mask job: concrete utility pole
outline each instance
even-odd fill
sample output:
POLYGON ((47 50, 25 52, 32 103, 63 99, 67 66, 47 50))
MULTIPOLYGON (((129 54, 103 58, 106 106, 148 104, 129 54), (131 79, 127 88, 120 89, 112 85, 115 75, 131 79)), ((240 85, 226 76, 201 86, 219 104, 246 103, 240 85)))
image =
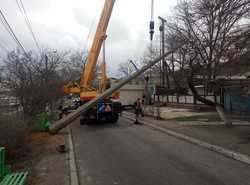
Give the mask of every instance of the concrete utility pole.
POLYGON ((173 52, 186 43, 183 43, 178 46, 172 49, 154 60, 131 75, 126 78, 122 80, 116 84, 111 88, 110 88, 98 96, 88 102, 77 109, 73 112, 69 114, 60 120, 51 125, 49 128, 50 133, 53 134, 57 133, 60 130, 65 127, 71 122, 76 119, 93 106, 97 104, 99 102, 103 100, 119 89, 130 81, 135 78, 154 65, 165 57, 173 52))
MULTIPOLYGON (((45 56, 45 78, 46 88, 47 92, 49 88, 48 79, 48 73, 49 75, 48 70, 48 57, 46 53, 45 56)), ((54 115, 53 104, 53 99, 51 96, 50 105, 50 118, 53 122, 54 119, 54 115)))
MULTIPOLYGON (((162 47, 161 50, 164 55, 165 51, 165 32, 164 32, 165 30, 164 25, 167 21, 163 18, 159 16, 158 17, 161 21, 161 25, 159 29, 159 30, 161 33, 161 43, 162 47)), ((170 88, 170 84, 169 80, 168 71, 167 65, 165 60, 165 56, 162 60, 162 85, 165 85, 165 73, 166 75, 167 87, 170 88)))
MULTIPOLYGON (((49 72, 47 71, 49 70, 48 63, 48 58, 47 54, 51 53, 55 53, 58 51, 50 51, 52 52, 47 52, 44 54, 45 60, 45 78, 46 88, 47 92, 49 88, 49 83, 48 76, 49 72)), ((53 122, 54 120, 54 101, 52 96, 49 98, 51 98, 50 103, 50 118, 53 122)))
POLYGON ((150 32, 150 40, 152 41, 153 40, 154 28, 154 0, 151 0, 151 18, 149 27, 150 29, 149 34, 150 32))
MULTIPOLYGON (((151 93, 149 92, 148 83, 149 79, 148 76, 141 75, 142 80, 143 78, 144 84, 144 94, 145 98, 144 105, 150 105, 151 99, 151 93)), ((132 60, 130 60, 131 64, 134 66, 137 71, 139 70, 132 60)))

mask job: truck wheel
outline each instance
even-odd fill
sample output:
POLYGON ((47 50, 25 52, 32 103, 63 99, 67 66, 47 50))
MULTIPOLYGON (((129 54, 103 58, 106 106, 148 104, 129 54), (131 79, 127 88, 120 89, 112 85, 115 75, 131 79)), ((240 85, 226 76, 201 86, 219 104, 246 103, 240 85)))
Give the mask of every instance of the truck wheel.
POLYGON ((116 114, 115 114, 111 117, 110 122, 112 123, 116 123, 117 122, 119 117, 118 113, 116 114))
POLYGON ((85 119, 80 119, 80 125, 85 125, 86 123, 85 119))

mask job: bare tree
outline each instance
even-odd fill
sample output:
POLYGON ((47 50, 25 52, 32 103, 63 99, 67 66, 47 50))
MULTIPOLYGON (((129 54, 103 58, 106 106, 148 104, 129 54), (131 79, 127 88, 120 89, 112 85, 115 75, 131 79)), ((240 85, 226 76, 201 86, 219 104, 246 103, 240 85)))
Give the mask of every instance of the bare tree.
POLYGON ((70 54, 70 56, 65 60, 60 69, 61 70, 60 75, 63 76, 63 79, 65 85, 68 82, 72 81, 80 83, 80 80, 83 73, 85 69, 85 65, 87 60, 88 53, 82 53, 78 51, 73 52, 75 53, 70 54))
MULTIPOLYGON (((68 56, 60 68, 60 76, 62 77, 64 86, 66 83, 71 82, 75 82, 79 84, 80 84, 81 79, 83 74, 84 74, 85 68, 87 64, 87 60, 89 53, 87 52, 83 53, 78 51, 74 51, 76 52, 69 54, 69 58, 68 56)), ((98 89, 99 81, 98 77, 100 77, 101 71, 101 66, 99 62, 96 65, 93 78, 91 84, 92 87, 98 89)))
POLYGON ((205 74, 208 81, 216 78, 221 72, 222 63, 234 62, 236 66, 243 55, 247 55, 250 50, 246 48, 250 41, 250 31, 249 18, 250 0, 197 0, 193 1, 189 0, 183 0, 177 5, 174 20, 171 24, 171 28, 180 34, 181 34, 182 38, 188 41, 190 46, 189 57, 189 64, 191 71, 188 80, 189 87, 197 100, 212 106, 215 107, 227 126, 232 126, 231 121, 226 118, 222 108, 216 103, 204 98, 199 95, 194 87, 194 77, 202 70, 205 74))
MULTIPOLYGON (((143 56, 139 59, 138 60, 140 61, 141 65, 146 65, 155 58, 159 56, 160 54, 159 44, 159 40, 157 36, 155 37, 156 39, 151 43, 152 44, 147 46, 147 50, 144 52, 143 56)), ((162 70, 161 63, 157 63, 148 70, 146 71, 144 75, 149 77, 149 80, 151 84, 161 85, 161 74, 165 73, 162 70)))
MULTIPOLYGON (((163 85, 163 79, 168 79, 166 86, 172 89, 173 87, 178 94, 182 86, 181 83, 185 83, 183 82, 186 81, 187 74, 186 70, 187 66, 187 60, 189 48, 188 44, 177 50, 170 55, 165 58, 164 63, 160 62, 155 65, 149 70, 147 71, 147 75, 158 80, 151 80, 154 84, 163 85)), ((183 38, 181 34, 170 26, 173 26, 168 23, 171 22, 170 17, 167 17, 167 23, 165 23, 165 33, 164 46, 167 51, 177 46, 179 43, 183 42, 183 38)), ((154 58, 155 58, 161 54, 162 50, 159 46, 160 46, 162 41, 157 34, 154 40, 147 48, 143 56, 140 60, 143 65, 148 63, 154 58)))
POLYGON ((125 61, 127 62, 121 63, 119 64, 117 74, 119 76, 123 76, 123 77, 125 76, 126 77, 130 75, 134 72, 136 71, 136 69, 130 61, 130 60, 125 61))
MULTIPOLYGON (((165 65, 168 72, 165 74, 168 75, 172 79, 174 88, 176 93, 180 94, 181 90, 181 88, 186 86, 186 79, 188 75, 188 69, 187 71, 188 64, 187 59, 189 56, 189 52, 190 48, 189 44, 187 44, 177 50, 170 55, 166 57, 165 65)), ((171 49, 176 46, 180 43, 182 42, 182 36, 177 31, 170 28, 171 29, 167 29, 165 44, 165 47, 170 50, 171 49)), ((166 24, 166 28, 167 27, 171 25, 166 24)))
POLYGON ((60 88, 61 84, 60 77, 57 72, 57 70, 62 62, 66 54, 52 53, 43 54, 40 56, 35 54, 31 51, 28 53, 23 53, 19 50, 8 53, 8 54, 2 69, 3 69, 1 76, 1 85, 5 88, 11 91, 14 96, 18 99, 23 109, 24 116, 27 118, 32 119, 39 113, 45 110, 46 103, 50 102, 51 98, 52 97, 56 99, 60 93, 60 88))

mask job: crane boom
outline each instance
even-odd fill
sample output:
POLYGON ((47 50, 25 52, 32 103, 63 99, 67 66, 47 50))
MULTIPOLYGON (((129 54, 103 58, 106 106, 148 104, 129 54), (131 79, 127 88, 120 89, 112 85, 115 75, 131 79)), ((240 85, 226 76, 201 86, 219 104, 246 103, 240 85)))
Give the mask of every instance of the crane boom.
POLYGON ((94 72, 99 55, 102 45, 102 44, 106 37, 106 32, 107 28, 111 15, 115 1, 116 0, 105 0, 105 2, 100 19, 98 25, 95 35, 90 52, 89 56, 86 63, 86 67, 83 75, 81 79, 80 87, 82 92, 85 91, 91 90, 90 84, 91 86, 91 81, 93 78, 94 72))

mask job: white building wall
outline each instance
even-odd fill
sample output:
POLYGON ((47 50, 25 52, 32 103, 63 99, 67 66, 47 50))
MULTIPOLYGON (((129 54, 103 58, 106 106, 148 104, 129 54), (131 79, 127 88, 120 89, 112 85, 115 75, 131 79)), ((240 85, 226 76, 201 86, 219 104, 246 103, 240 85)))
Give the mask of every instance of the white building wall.
POLYGON ((144 95, 144 90, 145 86, 143 85, 127 85, 123 86, 120 90, 119 89, 120 93, 119 99, 120 101, 123 105, 134 104, 135 101, 136 103, 136 101, 139 96, 142 100, 142 96, 144 95))

